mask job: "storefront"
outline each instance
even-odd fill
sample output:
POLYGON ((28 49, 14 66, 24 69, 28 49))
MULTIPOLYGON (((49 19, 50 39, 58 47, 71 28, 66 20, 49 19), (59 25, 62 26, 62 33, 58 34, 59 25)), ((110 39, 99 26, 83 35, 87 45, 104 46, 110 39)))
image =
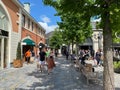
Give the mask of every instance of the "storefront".
POLYGON ((23 56, 24 54, 27 50, 28 49, 34 50, 34 52, 37 52, 37 50, 36 48, 38 44, 40 39, 43 38, 44 43, 45 41, 44 42, 45 34, 45 30, 41 27, 37 21, 33 19, 29 13, 30 12, 27 12, 21 3, 17 0, 11 0, 13 1, 7 0, 0 0, 0 69, 9 68, 13 65, 10 64, 16 59, 17 48, 18 42, 21 42, 22 49, 21 52, 23 56), (24 18, 22 17, 25 16, 24 18))
POLYGON ((81 43, 79 47, 80 49, 89 50, 87 49, 92 50, 93 50, 93 40, 91 38, 87 38, 85 42, 82 44, 81 43))
POLYGON ((0 29, 0 68, 6 68, 7 66, 8 60, 7 62, 8 58, 8 52, 7 54, 8 48, 8 32, 0 29))
POLYGON ((8 65, 9 61, 8 63, 9 57, 9 48, 8 50, 9 47, 9 43, 8 45, 9 41, 9 36, 8 23, 8 19, 4 9, 3 9, 1 5, 0 6, 0 69, 2 69, 8 67, 8 65))
POLYGON ((24 57, 25 52, 30 49, 30 50, 34 51, 35 42, 31 39, 29 38, 25 38, 27 39, 23 39, 21 43, 22 47, 22 57, 24 57))

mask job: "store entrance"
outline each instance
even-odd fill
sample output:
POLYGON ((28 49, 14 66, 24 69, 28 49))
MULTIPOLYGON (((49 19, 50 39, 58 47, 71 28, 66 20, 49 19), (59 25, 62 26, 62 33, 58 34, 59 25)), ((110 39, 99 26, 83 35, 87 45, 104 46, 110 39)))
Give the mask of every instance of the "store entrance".
POLYGON ((23 58, 25 54, 30 48, 31 52, 33 50, 33 46, 27 45, 23 45, 23 58))
POLYGON ((8 38, 0 38, 0 69, 6 68, 8 64, 8 38))

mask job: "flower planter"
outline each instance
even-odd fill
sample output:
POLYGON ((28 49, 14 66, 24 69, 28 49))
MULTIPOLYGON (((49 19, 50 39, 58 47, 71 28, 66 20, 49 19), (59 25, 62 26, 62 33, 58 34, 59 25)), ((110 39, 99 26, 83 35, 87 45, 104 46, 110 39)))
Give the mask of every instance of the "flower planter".
POLYGON ((23 61, 19 59, 17 60, 16 58, 13 62, 13 67, 15 68, 19 68, 23 66, 23 61))

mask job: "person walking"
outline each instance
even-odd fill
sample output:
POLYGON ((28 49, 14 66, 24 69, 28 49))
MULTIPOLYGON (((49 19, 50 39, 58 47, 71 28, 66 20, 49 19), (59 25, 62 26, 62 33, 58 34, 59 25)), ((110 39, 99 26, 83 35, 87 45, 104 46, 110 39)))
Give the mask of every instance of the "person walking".
POLYGON ((49 57, 47 61, 48 65, 48 74, 50 74, 50 73, 55 66, 56 66, 54 60, 54 54, 52 49, 50 52, 50 53, 49 57))
POLYGON ((27 63, 28 65, 30 62, 31 53, 30 49, 25 53, 25 55, 27 63))
POLYGON ((46 47, 46 63, 50 55, 50 49, 46 47))
POLYGON ((39 54, 40 59, 39 64, 40 62, 40 71, 43 72, 43 70, 45 63, 46 56, 45 47, 43 47, 39 54))
POLYGON ((101 64, 100 63, 101 55, 101 53, 99 49, 96 53, 96 56, 95 57, 97 61, 97 65, 101 64))
POLYGON ((66 60, 68 60, 69 54, 68 50, 66 50, 66 55, 65 53, 66 57, 66 60))
POLYGON ((58 55, 58 51, 59 50, 55 49, 55 57, 59 56, 58 55))

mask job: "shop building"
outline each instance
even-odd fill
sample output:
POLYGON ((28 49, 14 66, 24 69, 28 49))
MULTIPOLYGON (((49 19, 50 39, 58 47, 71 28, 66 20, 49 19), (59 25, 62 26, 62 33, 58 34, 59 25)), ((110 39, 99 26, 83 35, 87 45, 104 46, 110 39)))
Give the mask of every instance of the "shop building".
POLYGON ((103 50, 103 30, 99 28, 96 27, 98 27, 97 24, 98 23, 101 21, 98 19, 93 18, 95 19, 91 20, 91 23, 93 32, 92 37, 86 39, 85 43, 81 44, 80 45, 80 49, 84 49, 89 50, 87 49, 94 50, 95 53, 96 51, 97 53, 98 49, 103 50))
POLYGON ((12 66, 10 65, 16 57, 16 54, 18 42, 21 42, 22 49, 21 52, 23 57, 25 51, 28 50, 25 48, 29 48, 33 50, 35 51, 33 52, 37 52, 38 46, 40 42, 45 43, 45 32, 44 28, 42 28, 40 24, 31 16, 29 12, 30 8, 30 4, 29 3, 25 3, 26 7, 23 7, 25 6, 18 1, 20 0, 0 0, 0 69, 9 68, 12 66))

